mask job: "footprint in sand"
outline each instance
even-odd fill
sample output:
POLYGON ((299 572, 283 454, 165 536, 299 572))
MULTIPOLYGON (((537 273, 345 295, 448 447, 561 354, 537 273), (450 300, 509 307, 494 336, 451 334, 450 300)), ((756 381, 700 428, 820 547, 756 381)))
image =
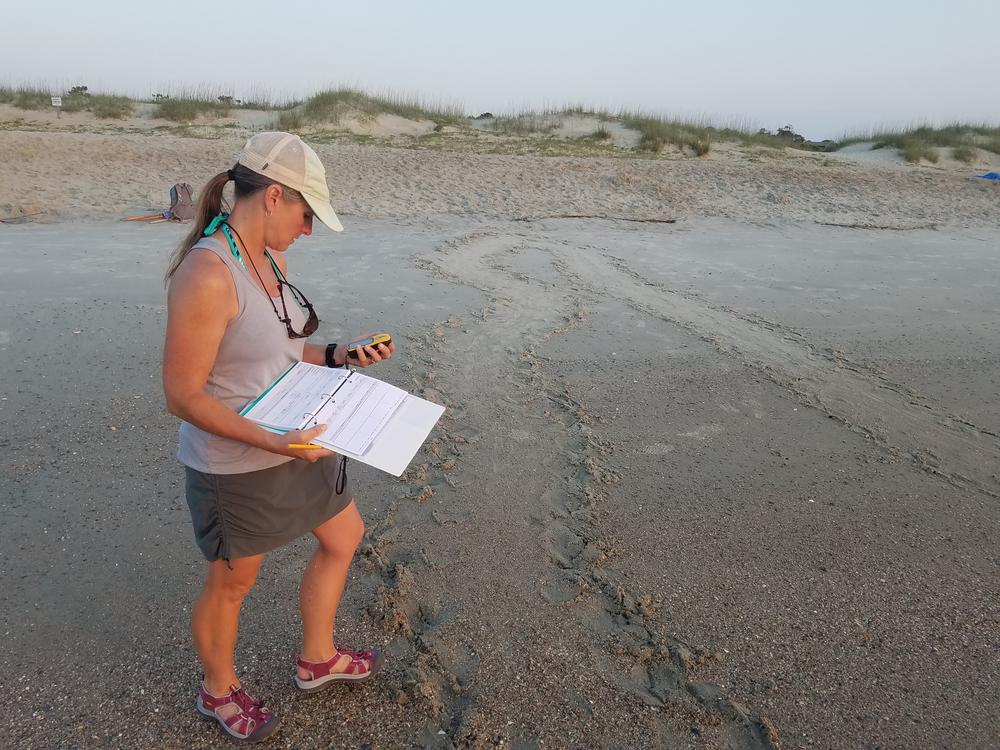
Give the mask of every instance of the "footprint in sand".
POLYGON ((676 446, 665 443, 656 443, 645 446, 642 450, 644 454, 657 456, 669 454, 676 449, 676 446))
POLYGON ((684 437, 702 441, 709 439, 713 435, 719 434, 725 432, 725 428, 719 424, 712 423, 712 424, 701 425, 693 430, 686 432, 678 433, 678 437, 684 437))

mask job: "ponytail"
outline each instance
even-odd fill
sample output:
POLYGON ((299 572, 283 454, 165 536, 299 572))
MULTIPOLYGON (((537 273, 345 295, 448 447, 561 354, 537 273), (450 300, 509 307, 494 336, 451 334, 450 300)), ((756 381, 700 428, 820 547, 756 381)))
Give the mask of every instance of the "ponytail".
MULTIPOLYGON (((203 237, 203 231, 218 214, 229 211, 229 207, 223 202, 223 191, 230 180, 234 181, 234 194, 236 200, 249 196, 274 184, 281 184, 255 172, 244 165, 237 163, 232 169, 218 174, 209 181, 202 190, 197 206, 192 229, 177 247, 171 257, 165 281, 169 281, 192 248, 203 237)), ((283 192, 290 198, 305 202, 302 194, 282 184, 283 192)))
POLYGON ((193 246, 202 236, 203 230, 216 215, 223 211, 223 191, 230 178, 230 172, 221 172, 211 179, 203 189, 198 202, 195 214, 193 227, 173 252, 165 278, 168 282, 193 246))

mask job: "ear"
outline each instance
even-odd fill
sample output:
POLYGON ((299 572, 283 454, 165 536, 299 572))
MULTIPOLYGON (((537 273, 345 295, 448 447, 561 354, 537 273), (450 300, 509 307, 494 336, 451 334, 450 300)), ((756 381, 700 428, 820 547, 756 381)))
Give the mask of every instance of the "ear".
POLYGON ((265 209, 270 212, 274 210, 279 200, 283 194, 282 188, 276 184, 270 184, 264 191, 264 201, 265 209))

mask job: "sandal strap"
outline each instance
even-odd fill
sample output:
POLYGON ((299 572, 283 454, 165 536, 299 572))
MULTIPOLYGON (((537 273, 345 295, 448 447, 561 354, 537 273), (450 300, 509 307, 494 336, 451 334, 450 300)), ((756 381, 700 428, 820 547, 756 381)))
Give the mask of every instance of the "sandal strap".
POLYGON ((335 654, 328 660, 324 662, 309 662, 300 657, 296 659, 297 666, 307 673, 310 679, 316 679, 334 672, 334 666, 342 662, 342 657, 347 656, 349 660, 343 669, 337 670, 338 673, 353 675, 369 672, 373 669, 375 658, 374 650, 356 651, 348 648, 336 647, 335 654))
POLYGON ((258 722, 253 718, 245 713, 237 713, 223 720, 226 726, 243 736, 248 736, 252 734, 258 722))
POLYGON ((202 689, 202 703, 210 710, 229 728, 239 735, 246 737, 250 735, 259 727, 271 720, 272 716, 271 710, 264 706, 263 702, 256 699, 243 688, 231 687, 229 693, 224 696, 215 696, 202 689), (238 710, 228 716, 222 716, 219 711, 230 705, 235 706, 238 710))

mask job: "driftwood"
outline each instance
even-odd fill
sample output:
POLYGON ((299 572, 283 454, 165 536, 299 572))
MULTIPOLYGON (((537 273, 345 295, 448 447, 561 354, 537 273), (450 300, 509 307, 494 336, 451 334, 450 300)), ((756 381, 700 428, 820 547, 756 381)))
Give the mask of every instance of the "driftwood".
POLYGON ((904 231, 927 229, 933 230, 937 229, 938 224, 934 223, 912 226, 902 226, 882 225, 858 223, 848 223, 824 222, 816 221, 817 225, 845 228, 873 230, 904 231))
POLYGON ((0 223, 9 224, 17 224, 26 222, 29 217, 40 215, 44 213, 42 210, 27 214, 22 214, 17 216, 4 218, 0 218, 0 223))
POLYGON ((663 219, 644 219, 627 217, 575 214, 556 214, 533 217, 521 217, 514 219, 515 221, 528 222, 540 221, 550 219, 594 219, 612 221, 621 221, 641 223, 649 223, 674 224, 679 220, 675 218, 663 219))

